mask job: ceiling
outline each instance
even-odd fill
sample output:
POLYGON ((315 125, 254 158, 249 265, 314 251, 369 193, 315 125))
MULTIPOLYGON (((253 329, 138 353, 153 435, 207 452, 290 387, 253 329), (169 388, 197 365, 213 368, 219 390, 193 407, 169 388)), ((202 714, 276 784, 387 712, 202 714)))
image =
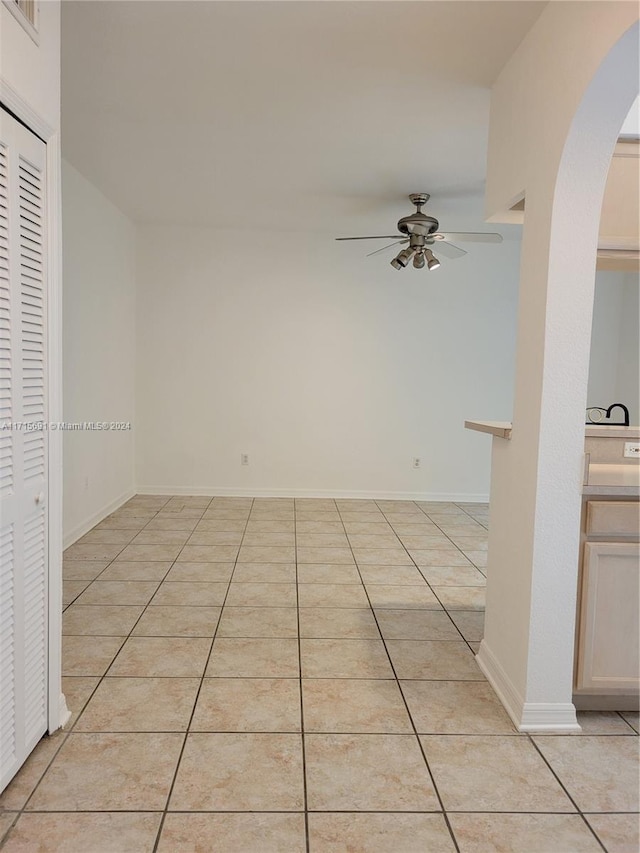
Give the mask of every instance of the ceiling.
POLYGON ((408 213, 407 193, 426 190, 432 194, 431 213, 450 213, 445 226, 474 228, 481 224, 491 83, 546 5, 540 2, 495 2, 455 0, 307 2, 236 0, 229 2, 127 2, 63 1, 62 120, 63 156, 131 218, 138 222, 281 230, 314 230, 335 234, 390 233, 398 217, 408 213))

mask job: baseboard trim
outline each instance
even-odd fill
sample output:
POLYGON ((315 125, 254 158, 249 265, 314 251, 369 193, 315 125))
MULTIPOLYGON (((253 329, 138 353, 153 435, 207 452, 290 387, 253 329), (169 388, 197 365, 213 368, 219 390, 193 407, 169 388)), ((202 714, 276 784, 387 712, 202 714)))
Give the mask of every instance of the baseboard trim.
POLYGON ((571 703, 531 703, 525 701, 483 638, 475 660, 498 696, 517 729, 522 732, 559 733, 580 732, 581 728, 577 722, 575 706, 571 703))
POLYGON ((107 516, 116 510, 137 493, 134 488, 130 488, 123 493, 117 498, 102 508, 65 535, 63 541, 63 549, 68 548, 107 516))
POLYGON ((439 493, 353 490, 339 490, 279 488, 201 487, 155 486, 142 486, 136 488, 136 494, 149 495, 165 495, 221 497, 231 496, 236 497, 280 497, 391 500, 405 500, 429 502, 486 503, 490 500, 488 494, 439 493))

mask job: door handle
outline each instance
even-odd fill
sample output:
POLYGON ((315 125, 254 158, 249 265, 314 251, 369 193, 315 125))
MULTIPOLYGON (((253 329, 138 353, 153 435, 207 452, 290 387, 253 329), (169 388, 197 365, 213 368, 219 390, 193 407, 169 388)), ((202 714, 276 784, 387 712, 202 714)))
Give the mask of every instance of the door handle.
POLYGON ((44 492, 41 492, 35 496, 35 502, 38 506, 44 502, 45 496, 44 492))

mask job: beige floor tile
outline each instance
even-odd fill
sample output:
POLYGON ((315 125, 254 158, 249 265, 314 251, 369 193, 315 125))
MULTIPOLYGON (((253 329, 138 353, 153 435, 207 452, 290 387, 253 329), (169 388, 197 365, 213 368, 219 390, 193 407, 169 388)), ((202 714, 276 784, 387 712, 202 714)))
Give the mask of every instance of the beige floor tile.
POLYGON ((13 779, 0 795, 0 814, 5 810, 18 810, 23 808, 56 753, 61 747, 68 736, 68 731, 59 730, 51 735, 46 735, 41 739, 13 779))
POLYGON ((323 607, 337 608, 344 607, 366 608, 369 604, 368 599, 362 584, 327 584, 315 583, 309 584, 299 583, 298 588, 299 604, 300 608, 312 607, 316 608, 323 607))
POLYGON ((465 640, 478 642, 481 641, 484 635, 484 611, 473 611, 453 610, 450 615, 456 625, 462 634, 465 640))
POLYGON ((304 638, 319 639, 380 639, 380 634, 377 627, 376 622, 370 609, 340 608, 303 608, 299 611, 300 629, 300 636, 304 638))
POLYGON ((517 734, 516 729, 489 684, 484 682, 444 681, 421 681, 413 680, 400 683, 417 731, 426 734, 517 734))
POLYGON ((304 804, 301 736, 297 734, 208 734, 196 733, 188 736, 170 802, 171 810, 248 811, 300 811, 304 804))
POLYGON ((67 731, 72 727, 100 680, 98 676, 80 676, 76 677, 62 677, 62 691, 65 697, 67 708, 70 712, 71 716, 69 720, 65 725, 67 731))
POLYGON ((296 587, 295 583, 238 583, 234 581, 230 584, 226 605, 232 607, 296 607, 297 602, 296 587))
POLYGON ((343 498, 335 500, 336 507, 341 511, 349 512, 350 511, 367 511, 371 510, 378 511, 377 503, 372 499, 363 499, 343 498))
POLYGON ((246 527, 246 533, 278 533, 282 532, 287 533, 294 533, 296 529, 296 525, 293 519, 250 519, 246 527))
POLYGON ((564 853, 602 853, 602 849, 580 815, 527 814, 453 814, 449 817, 461 853, 486 853, 490 850, 502 853, 551 853, 557 851, 564 853))
POLYGON ((107 581, 97 580, 78 598, 77 603, 81 605, 146 605, 151 599, 160 584, 156 581, 107 581))
POLYGON ((297 732, 301 731, 300 693, 299 680, 292 678, 277 679, 257 678, 206 678, 203 683, 190 729, 194 731, 227 732, 297 732))
POLYGON ((300 547, 319 548, 334 547, 349 548, 349 541, 344 531, 341 533, 313 533, 297 532, 296 539, 296 544, 300 547))
POLYGON ((203 518, 208 519, 220 520, 241 521, 246 524, 246 522, 249 516, 249 510, 240 508, 236 509, 230 508, 213 508, 208 510, 204 513, 203 518))
POLYGON ((447 614, 443 611, 410 609, 402 610, 381 609, 376 611, 376 616, 382 635, 385 639, 428 640, 460 640, 460 635, 447 614))
POLYGON ((145 605, 125 605, 87 606, 78 603, 71 605, 63 614, 63 635, 86 635, 123 637, 129 634, 142 613, 145 605))
POLYGON ((334 733, 393 733, 408 734, 413 731, 402 695, 395 680, 337 679, 302 679, 305 726, 305 732, 334 733))
POLYGON ((179 563, 174 563, 166 577, 165 580, 171 582, 184 582, 228 583, 234 570, 234 563, 191 562, 183 562, 179 563))
MULTIPOLYGON (((452 811, 574 812, 574 807, 529 739, 521 736, 444 736, 430 735, 421 737, 426 756, 445 808, 452 811)), ((567 738, 573 743, 582 740, 567 738)))
POLYGON ((295 527, 297 535, 308 534, 340 534, 344 535, 344 524, 340 521, 297 521, 295 527))
POLYGON ((247 525, 245 519, 223 519, 214 517, 204 516, 201 520, 197 522, 197 526, 194 524, 189 527, 190 530, 194 530, 198 532, 243 533, 247 525))
POLYGON ((411 519, 407 522, 398 523, 394 523, 393 530, 399 538, 406 536, 442 536, 442 533, 426 516, 422 519, 411 519))
POLYGON ((143 529, 140 533, 136 535, 132 542, 135 545, 184 545, 189 537, 189 531, 159 530, 149 530, 143 529))
POLYGON ((72 581, 74 580, 65 580, 63 583, 63 590, 62 601, 64 607, 68 606, 74 602, 88 587, 92 581, 84 580, 72 581))
POLYGON ((252 510, 249 520, 252 521, 288 521, 293 522, 295 517, 293 509, 262 509, 258 510, 252 510))
POLYGON ((436 814, 388 813, 328 813, 309 815, 310 853, 344 853, 351 850, 360 853, 429 853, 454 853, 455 849, 443 816, 436 814))
POLYGON ((582 734, 593 735, 608 735, 612 734, 623 735, 634 735, 635 733, 631 726, 615 711, 578 711, 577 716, 578 722, 582 729, 582 734))
POLYGON ((640 714, 636 711, 637 712, 628 711, 619 712, 623 718, 636 732, 640 732, 640 714))
POLYGON ((134 636, 211 637, 213 637, 221 612, 221 607, 198 606, 194 607, 180 605, 178 606, 156 606, 147 608, 133 631, 134 636))
POLYGON ((304 678, 392 678, 393 674, 382 640, 364 639, 300 639, 302 674, 304 678))
POLYGON ((440 808, 419 746, 414 735, 329 735, 311 734, 305 736, 308 806, 310 810, 363 811, 434 811, 440 808))
POLYGON ((382 517, 378 520, 374 521, 352 521, 344 520, 344 527, 350 539, 352 535, 364 535, 387 536, 391 536, 395 535, 392 527, 382 517))
POLYGON ((211 640, 204 638, 148 637, 136 636, 128 639, 109 671, 109 676, 154 677, 198 677, 202 675, 211 644, 211 640))
POLYGON ((160 810, 165 806, 184 736, 177 733, 130 733, 108 734, 71 733, 47 771, 28 806, 29 811, 61 811, 160 810))
POLYGON ((298 643, 297 639, 282 639, 262 638, 258 639, 216 638, 206 674, 209 677, 246 678, 256 677, 281 678, 299 678, 299 664, 298 643))
POLYGON ((464 641, 434 641, 388 640, 387 645, 398 679, 444 680, 460 680, 483 681, 484 677, 476 663, 474 656, 464 641))
POLYGON ((420 511, 416 502, 412 501, 404 500, 388 499, 390 500, 376 500, 375 503, 380 510, 386 514, 391 513, 400 513, 404 514, 409 513, 414 514, 420 511))
POLYGON ((375 609, 381 608, 398 610, 411 609, 427 609, 438 610, 443 609, 435 596, 426 583, 421 586, 415 585, 380 584, 365 584, 371 604, 375 609))
POLYGON ((282 853, 305 853, 306 848, 304 815, 268 813, 240 814, 225 813, 183 814, 169 813, 165 820, 157 853, 185 853, 189 851, 214 851, 218 853, 282 853))
POLYGON ((376 510, 348 511, 342 509, 340 512, 340 517, 345 525, 345 527, 350 523, 388 523, 385 517, 380 511, 376 510))
POLYGON ((433 587, 453 586, 456 587, 475 586, 484 587, 486 584, 486 577, 476 568, 472 566, 455 566, 451 567, 430 567, 422 569, 422 574, 428 583, 433 587))
POLYGON ((217 637, 258 638, 262 637, 281 638, 296 638, 298 634, 298 615, 296 609, 292 607, 231 607, 227 605, 223 611, 217 633, 217 637))
POLYGON ((0 812, 0 844, 4 837, 8 832, 11 826, 19 814, 16 810, 9 812, 0 812))
POLYGON ((99 561, 93 560, 89 561, 79 560, 63 560, 63 580, 67 581, 74 580, 85 580, 90 581, 95 579, 109 564, 108 560, 99 561))
POLYGON ((226 562, 235 561, 238 555, 239 546, 235 545, 185 545, 177 558, 178 562, 226 562))
POLYGON ((123 547, 131 542, 136 534, 135 530, 109 529, 96 530, 95 528, 77 540, 77 545, 90 545, 117 544, 123 547))
POLYGON ((363 581, 367 584, 404 585, 411 585, 424 586, 425 581, 421 573, 413 566, 360 565, 360 573, 363 581))
POLYGON ((302 510, 300 510, 295 513, 296 523, 303 521, 314 521, 323 522, 340 521, 340 516, 337 511, 302 510))
POLYGON ((484 587, 461 586, 463 587, 450 586, 434 587, 433 590, 438 599, 447 610, 485 610, 486 594, 484 587))
POLYGON ((423 534, 402 534, 398 537, 406 549, 410 551, 414 550, 418 551, 436 549, 451 548, 451 542, 442 532, 441 534, 435 526, 433 530, 423 534))
POLYGON ((146 524, 145 529, 148 531, 184 531, 189 532, 193 530, 199 522, 198 518, 186 517, 170 513, 160 516, 156 516, 146 524))
POLYGON ((466 549, 462 551, 466 557, 477 567, 482 569, 486 569, 488 561, 488 556, 486 551, 478 550, 470 550, 466 549))
POLYGON ((181 544, 187 544, 191 546, 235 546, 239 547, 243 538, 243 532, 239 531, 232 532, 230 531, 202 531, 196 530, 181 544))
POLYGON ((305 564, 297 566, 297 577, 300 584, 316 583, 329 584, 356 584, 361 583, 361 576, 355 564, 305 564))
POLYGON ((148 524, 150 516, 148 514, 141 516, 130 515, 124 516, 108 517, 98 524, 94 529, 98 530, 111 529, 129 529, 138 532, 148 524))
POLYGON ((254 547, 295 547, 296 538, 294 533, 290 532, 245 532, 242 542, 243 546, 254 547))
POLYGON ((161 818, 161 813, 125 813, 111 812, 67 813, 34 814, 26 813, 22 815, 3 850, 9 853, 25 853, 30 850, 42 853, 94 853, 122 853, 126 850, 138 853, 152 853, 161 818))
POLYGON ((238 562, 261 563, 285 563, 290 564, 296 562, 295 547, 279 546, 247 546, 243 545, 240 550, 238 557, 238 562))
POLYGON ((484 535, 468 536, 453 536, 452 540, 459 549, 463 551, 488 551, 488 534, 484 535))
POLYGON ((354 548, 353 551, 356 562, 359 566, 373 565, 384 566, 413 566, 413 562, 407 552, 402 548, 354 548))
POLYGON ((290 564, 282 563, 237 563, 233 573, 233 579, 234 583, 290 583, 295 584, 296 580, 296 567, 294 563, 290 564))
POLYGON ((584 736, 578 737, 562 737, 540 736, 533 737, 535 742, 579 808, 584 812, 629 811, 640 811, 639 789, 640 785, 640 768, 638 740, 635 736, 584 736))
POLYGON ((228 582, 211 582, 213 583, 181 581, 177 582, 165 581, 159 587, 150 603, 150 607, 159 606, 195 606, 217 607, 223 604, 229 586, 228 582))
POLYGON ((198 678, 112 678, 106 677, 101 683, 85 709, 74 730, 84 732, 119 732, 186 731, 200 682, 198 678))
POLYGON ((354 560, 352 552, 349 547, 305 547, 297 546, 297 559, 299 564, 354 564, 354 560))
POLYGON ((97 560, 98 561, 111 561, 121 552, 124 546, 115 544, 87 545, 74 544, 64 551, 63 559, 66 561, 78 560, 87 561, 97 560))
POLYGON ((636 853, 640 848, 640 821, 637 814, 586 814, 586 819, 602 842, 608 853, 636 853))
POLYGON ((366 533, 362 534, 353 533, 349 533, 348 540, 351 547, 355 549, 379 549, 383 550, 390 549, 397 549, 401 546, 398 537, 391 531, 385 533, 377 534, 366 533))
POLYGON ((100 676, 105 673, 124 642, 125 637, 99 636, 64 636, 62 642, 62 674, 66 676, 100 676))
POLYGON ((118 561, 171 561, 175 560, 181 550, 182 546, 169 544, 158 544, 156 545, 128 545, 118 556, 118 561))
POLYGON ((336 501, 331 498, 296 498, 294 502, 296 510, 303 510, 314 509, 322 511, 336 511, 337 507, 336 501))
POLYGON ((449 566, 471 566, 470 562, 459 550, 452 548, 432 548, 428 549, 410 549, 411 556, 417 565, 421 568, 449 566))
POLYGON ((154 581, 158 582, 162 581, 173 564, 169 561, 141 561, 131 562, 123 561, 113 563, 100 575, 100 581, 154 581))

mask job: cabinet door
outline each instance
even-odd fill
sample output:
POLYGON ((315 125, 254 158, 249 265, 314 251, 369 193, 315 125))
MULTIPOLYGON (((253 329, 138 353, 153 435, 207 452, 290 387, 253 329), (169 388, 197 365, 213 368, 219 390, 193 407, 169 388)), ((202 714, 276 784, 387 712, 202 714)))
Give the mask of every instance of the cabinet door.
POLYGON ((12 778, 47 729, 47 517, 45 508, 47 488, 47 432, 43 428, 46 415, 46 339, 44 199, 45 144, 0 108, 0 791, 12 778))
POLYGON ((577 688, 582 689, 602 689, 635 692, 640 685, 639 634, 640 548, 637 543, 589 543, 585 544, 577 678, 577 688))

